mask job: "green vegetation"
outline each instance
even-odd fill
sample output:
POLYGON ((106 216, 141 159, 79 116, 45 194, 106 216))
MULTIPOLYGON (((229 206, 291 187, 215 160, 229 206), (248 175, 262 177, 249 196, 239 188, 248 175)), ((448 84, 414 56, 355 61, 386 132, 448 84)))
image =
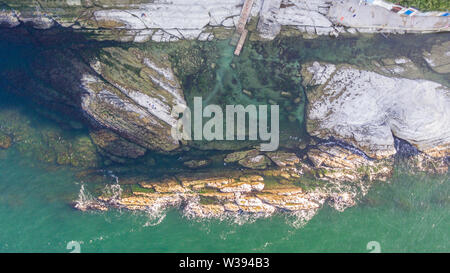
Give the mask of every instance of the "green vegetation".
POLYGON ((205 205, 211 205, 220 204, 219 200, 215 199, 217 198, 206 196, 200 196, 200 204, 205 205))
POLYGON ((446 0, 401 0, 397 2, 394 3, 398 3, 403 6, 408 7, 414 6, 422 11, 446 11, 450 10, 450 1, 446 0))
POLYGON ((131 187, 131 189, 133 193, 137 192, 148 193, 153 193, 156 191, 152 188, 145 188, 141 186, 138 184, 132 184, 131 187))

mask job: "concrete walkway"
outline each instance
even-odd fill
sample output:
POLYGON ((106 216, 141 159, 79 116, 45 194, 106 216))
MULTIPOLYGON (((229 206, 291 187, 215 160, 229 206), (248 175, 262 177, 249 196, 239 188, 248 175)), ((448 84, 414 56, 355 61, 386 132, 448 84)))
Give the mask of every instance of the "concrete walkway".
POLYGON ((338 1, 334 1, 328 13, 328 18, 335 24, 351 27, 359 29, 376 30, 383 32, 394 32, 398 31, 417 32, 429 32, 450 31, 450 17, 426 16, 413 16, 401 15, 379 6, 362 3, 358 0, 348 0, 344 1, 340 0, 338 1))

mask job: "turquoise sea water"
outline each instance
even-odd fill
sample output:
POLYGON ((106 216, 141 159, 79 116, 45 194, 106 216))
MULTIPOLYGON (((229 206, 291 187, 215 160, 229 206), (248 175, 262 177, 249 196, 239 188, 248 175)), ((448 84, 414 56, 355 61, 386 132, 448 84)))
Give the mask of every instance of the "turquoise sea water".
POLYGON ((310 222, 300 228, 295 222, 295 218, 280 215, 265 219, 244 221, 240 224, 230 221, 208 220, 196 221, 184 218, 177 210, 169 211, 158 219, 151 218, 144 213, 133 213, 126 211, 92 212, 87 213, 75 210, 70 206, 70 202, 76 199, 81 186, 73 171, 66 168, 48 168, 37 166, 29 158, 25 158, 13 148, 0 152, 0 252, 71 252, 66 248, 69 241, 80 241, 81 252, 342 252, 370 252, 366 248, 368 241, 379 241, 382 252, 450 252, 449 180, 447 176, 404 175, 396 174, 390 183, 377 183, 359 205, 340 212, 325 206, 310 222))
MULTIPOLYGON (((0 252, 70 252, 67 246, 70 241, 80 242, 81 252, 368 252, 367 243, 374 241, 378 242, 382 252, 450 252, 450 183, 448 175, 409 174, 397 169, 393 178, 388 182, 377 182, 369 191, 368 195, 355 206, 341 213, 325 205, 307 224, 302 225, 295 216, 279 215, 263 219, 209 220, 195 220, 184 218, 176 208, 156 217, 143 213, 113 210, 106 212, 82 212, 72 208, 71 203, 77 199, 83 184, 88 189, 96 187, 95 183, 78 177, 79 170, 38 161, 36 155, 45 155, 46 150, 40 151, 42 138, 34 136, 56 127, 54 123, 40 117, 33 111, 26 111, 26 118, 17 119, 17 123, 29 120, 30 126, 18 126, 22 140, 7 150, 0 150, 0 252)), ((357 64, 368 63, 373 59, 406 55, 414 59, 420 52, 420 43, 409 43, 418 39, 431 40, 434 36, 414 37, 406 35, 404 39, 392 38, 386 42, 385 38, 337 40, 289 40, 281 44, 286 59, 297 59, 303 62, 319 60, 357 64), (400 41, 408 46, 399 45, 400 41)), ((269 96, 274 91, 260 83, 255 70, 242 71, 255 63, 261 67, 267 67, 266 61, 276 68, 280 60, 271 60, 272 53, 261 50, 264 59, 260 60, 255 52, 247 49, 235 63, 241 79, 232 86, 234 69, 230 69, 232 48, 223 47, 222 57, 217 61, 216 82, 213 87, 210 99, 226 96, 221 92, 245 88, 254 87, 256 96, 262 93, 269 96)), ((5 42, 0 44, 1 69, 17 68, 31 61, 37 48, 29 45, 16 48, 5 42)), ((11 108, 10 115, 22 115, 14 108, 21 104, 33 109, 33 104, 8 97, 0 96, 0 113, 11 108)), ((424 69, 429 78, 442 82, 449 82, 446 78, 440 77, 424 69)), ((297 111, 298 121, 302 121, 303 107, 299 107, 297 111)), ((292 64, 285 69, 297 69, 297 64, 292 64)), ((243 96, 236 93, 236 100, 240 101, 243 96)), ((81 128, 75 134, 86 134, 81 128)), ((275 46, 267 48, 273 50, 280 50, 275 46)), ((190 93, 195 94, 195 87, 190 93)), ((276 83, 284 81, 280 78, 276 83)))

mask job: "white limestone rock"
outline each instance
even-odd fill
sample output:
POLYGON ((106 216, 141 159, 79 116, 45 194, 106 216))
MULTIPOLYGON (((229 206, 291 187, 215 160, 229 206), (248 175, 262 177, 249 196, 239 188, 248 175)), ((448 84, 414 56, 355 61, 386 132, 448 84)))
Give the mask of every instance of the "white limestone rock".
POLYGON ((450 152, 450 88, 431 81, 389 77, 369 71, 360 70, 351 66, 343 65, 333 69, 333 65, 316 63, 303 68, 302 73, 307 85, 317 85, 314 91, 308 92, 309 104, 307 114, 308 118, 307 125, 308 132, 313 136, 328 139, 333 137, 350 143, 362 150, 369 156, 378 159, 388 157, 396 153, 394 145, 394 136, 405 140, 431 156, 440 157, 448 156, 450 152))
POLYGON ((2 10, 4 11, 0 11, 0 26, 6 26, 11 28, 20 25, 20 22, 17 15, 14 11, 8 10, 2 10))

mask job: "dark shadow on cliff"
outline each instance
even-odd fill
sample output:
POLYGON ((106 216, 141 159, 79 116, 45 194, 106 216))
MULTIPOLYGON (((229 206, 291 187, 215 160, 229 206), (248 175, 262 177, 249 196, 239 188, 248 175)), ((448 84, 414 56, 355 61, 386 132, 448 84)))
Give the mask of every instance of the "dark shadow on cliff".
POLYGON ((24 25, 14 28, 0 28, 0 92, 9 92, 22 97, 34 104, 38 104, 50 111, 55 111, 69 121, 74 120, 79 121, 83 119, 80 106, 80 99, 83 92, 81 85, 81 77, 84 71, 92 71, 86 61, 95 51, 104 46, 111 46, 114 42, 100 42, 86 39, 83 35, 61 27, 56 27, 46 30, 39 30, 24 25))

